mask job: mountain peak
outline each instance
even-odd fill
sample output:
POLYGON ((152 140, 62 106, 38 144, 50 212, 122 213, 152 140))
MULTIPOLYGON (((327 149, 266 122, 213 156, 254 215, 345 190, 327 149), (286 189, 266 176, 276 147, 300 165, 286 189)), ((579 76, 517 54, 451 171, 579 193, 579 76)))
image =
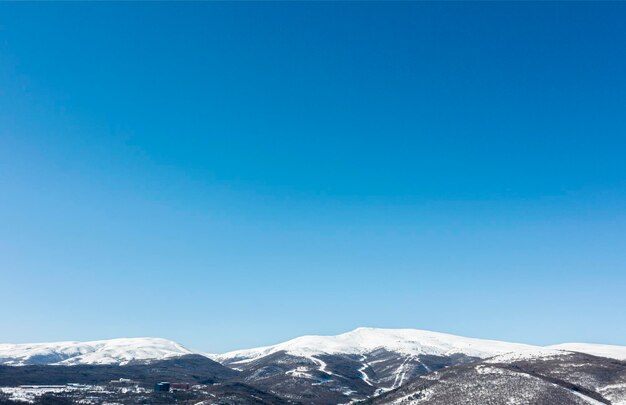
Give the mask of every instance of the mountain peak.
POLYGON ((442 333, 413 329, 389 329, 361 327, 352 331, 333 336, 319 336, 315 335, 303 336, 276 345, 244 350, 240 350, 219 355, 214 357, 221 360, 236 358, 247 359, 258 358, 282 351, 295 356, 309 356, 325 354, 361 354, 381 349, 408 355, 447 355, 457 353, 469 356, 483 358, 514 351, 532 350, 536 347, 529 345, 487 340, 468 338, 442 333))
POLYGON ((85 364, 126 364, 132 361, 151 361, 193 353, 176 342, 162 338, 144 337, 142 338, 118 338, 114 339, 83 342, 30 343, 22 344, 0 344, 0 364, 11 365, 50 364, 64 365, 85 364))

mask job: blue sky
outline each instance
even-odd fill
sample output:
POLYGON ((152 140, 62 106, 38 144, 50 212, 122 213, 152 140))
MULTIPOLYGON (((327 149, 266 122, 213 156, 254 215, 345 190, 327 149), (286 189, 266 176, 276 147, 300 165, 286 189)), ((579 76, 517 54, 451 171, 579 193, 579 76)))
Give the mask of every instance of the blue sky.
POLYGON ((0 342, 98 339, 131 336, 159 336, 173 339, 195 349, 213 352, 273 343, 303 334, 335 334, 361 326, 420 328, 469 336, 544 344, 572 341, 626 344, 626 79, 625 3, 293 3, 0 3, 0 342))

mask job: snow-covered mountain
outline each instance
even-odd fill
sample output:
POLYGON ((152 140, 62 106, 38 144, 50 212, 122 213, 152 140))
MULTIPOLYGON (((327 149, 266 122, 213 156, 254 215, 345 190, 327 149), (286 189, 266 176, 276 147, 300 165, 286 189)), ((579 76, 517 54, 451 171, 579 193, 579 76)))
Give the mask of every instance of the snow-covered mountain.
POLYGON ((305 402, 310 398, 318 398, 321 403, 341 403, 369 398, 378 394, 399 388, 421 376, 427 376, 438 370, 456 366, 463 366, 483 361, 492 364, 508 363, 532 360, 552 362, 575 351, 619 359, 626 352, 626 348, 576 344, 567 344, 551 347, 544 347, 498 341, 469 338, 447 334, 413 329, 393 329, 359 328, 352 331, 334 336, 303 336, 275 345, 230 352, 209 357, 241 372, 240 377, 244 382, 283 396, 305 402))
MULTIPOLYGON (((572 351, 621 360, 626 360, 626 346, 621 346, 580 343, 566 343, 544 347, 490 340, 470 338, 435 332, 413 329, 386 329, 361 327, 349 332, 333 336, 304 336, 274 345, 234 351, 221 354, 202 354, 210 358, 235 368, 246 363, 281 352, 293 356, 306 358, 327 355, 362 355, 373 351, 380 350, 396 353, 401 356, 416 356, 423 355, 446 356, 453 354, 461 354, 469 357, 484 358, 510 353, 510 356, 531 356, 535 353, 554 353, 554 351, 572 351)), ((63 342, 20 344, 0 344, 0 364, 9 365, 46 364, 53 365, 104 364, 126 364, 132 361, 151 361, 195 353, 173 341, 164 338, 124 338, 84 342, 63 342)))
POLYGON ((333 336, 303 336, 274 345, 228 352, 221 354, 206 354, 209 358, 235 366, 276 353, 283 352, 293 356, 306 357, 321 355, 350 354, 361 354, 382 349, 402 355, 416 356, 421 355, 430 355, 445 356, 453 354, 462 354, 470 357, 483 358, 502 355, 520 359, 525 357, 558 355, 560 351, 577 352, 620 360, 626 360, 626 346, 579 343, 565 343, 543 347, 525 344, 491 340, 471 338, 436 332, 414 329, 388 329, 360 327, 352 331, 333 336))
POLYGON ((626 360, 626 346, 607 345, 582 343, 565 343, 557 345, 549 346, 547 348, 576 352, 584 353, 596 356, 611 358, 619 360, 626 360))
POLYGON ((145 362, 192 354, 192 352, 174 341, 158 338, 124 338, 116 339, 86 342, 66 342, 23 344, 0 344, 0 364, 7 365, 33 365, 37 364, 58 365, 101 364, 114 364, 123 365, 133 361, 140 362, 145 362))
POLYGON ((290 355, 304 357, 319 355, 350 354, 362 354, 381 349, 408 356, 429 355, 445 356, 453 354, 461 354, 472 357, 485 358, 504 353, 535 350, 536 346, 498 341, 469 338, 447 334, 414 329, 391 329, 365 328, 361 327, 349 332, 334 336, 302 336, 276 345, 244 350, 239 350, 219 355, 211 355, 214 359, 234 365, 274 354, 278 352, 284 352, 290 355))
POLYGON ((578 353, 556 350, 544 349, 520 356, 514 356, 507 354, 465 365, 451 367, 418 377, 397 389, 369 399, 362 405, 441 405, 512 404, 555 405, 576 405, 603 404, 626 405, 626 363, 607 358, 578 353))
POLYGON ((550 404, 554 396, 568 397, 573 405, 592 399, 626 405, 626 363, 611 359, 626 359, 626 347, 575 343, 569 343, 546 347, 471 338, 414 329, 393 329, 359 328, 352 331, 334 336, 304 336, 274 345, 214 355, 199 355, 172 341, 156 338, 117 339, 88 342, 70 342, 27 344, 0 344, 0 380, 11 381, 21 384, 51 383, 108 381, 112 378, 142 376, 146 379, 171 376, 201 383, 216 382, 233 383, 237 390, 257 390, 285 401, 316 405, 372 399, 376 403, 421 403, 431 391, 434 403, 461 403, 459 398, 468 398, 475 395, 479 404, 497 400, 512 392, 529 392, 538 399, 533 403, 550 404), (77 366, 66 369, 50 368, 46 365, 77 366), (581 381, 576 379, 584 368, 586 374, 581 381), (34 366, 24 370, 10 366, 34 366), (107 365, 118 365, 124 367, 112 368, 107 365))
POLYGON ((308 398, 314 397, 325 403, 341 403, 368 398, 380 392, 397 388, 417 377, 447 367, 474 362, 481 359, 512 352, 535 352, 538 347, 522 344, 467 338, 448 334, 412 329, 393 329, 360 328, 335 336, 304 336, 275 345, 210 356, 215 360, 240 371, 244 382, 283 396, 306 402, 308 398))

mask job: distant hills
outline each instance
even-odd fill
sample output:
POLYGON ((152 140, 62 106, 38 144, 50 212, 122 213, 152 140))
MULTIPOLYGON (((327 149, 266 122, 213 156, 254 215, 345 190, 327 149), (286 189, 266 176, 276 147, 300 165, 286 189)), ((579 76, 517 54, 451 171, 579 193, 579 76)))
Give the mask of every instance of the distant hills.
POLYGON ((360 328, 337 336, 304 336, 275 345, 214 355, 194 353, 177 343, 159 338, 116 339, 91 342, 74 342, 23 344, 0 344, 0 385, 81 383, 98 384, 117 378, 131 378, 148 385, 160 380, 184 381, 196 384, 229 384, 232 392, 257 390, 272 400, 267 403, 336 404, 362 400, 372 404, 481 404, 485 403, 536 404, 564 404, 609 403, 626 405, 626 347, 576 343, 568 343, 547 347, 469 338, 440 333, 411 329, 360 328))
POLYGON ((9 365, 82 365, 107 364, 123 365, 133 362, 148 362, 186 355, 194 353, 177 343, 166 339, 156 338, 121 338, 117 339, 83 342, 66 342, 23 344, 0 344, 0 364, 9 365))

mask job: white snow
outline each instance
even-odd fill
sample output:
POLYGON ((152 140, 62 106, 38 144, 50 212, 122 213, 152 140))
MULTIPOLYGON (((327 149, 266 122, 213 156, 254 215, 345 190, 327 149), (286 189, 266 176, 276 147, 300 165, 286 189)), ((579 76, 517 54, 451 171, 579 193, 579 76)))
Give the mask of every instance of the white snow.
POLYGON ((598 389, 598 392, 606 398, 611 401, 612 405, 626 405, 626 383, 617 383, 603 386, 598 389))
MULTIPOLYGON (((349 354, 363 356, 379 348, 396 353, 402 357, 416 357, 423 354, 434 355, 447 355, 458 353, 481 358, 492 358, 491 362, 520 360, 564 354, 569 350, 622 360, 626 360, 626 346, 617 346, 577 343, 568 343, 545 347, 499 341, 468 338, 447 334, 414 329, 392 329, 358 328, 352 331, 334 336, 303 336, 275 345, 231 352, 223 354, 204 354, 209 358, 221 362, 228 362, 229 366, 236 368, 238 364, 243 364, 282 351, 294 356, 305 357, 316 363, 320 371, 331 374, 326 365, 318 356, 328 354, 349 354)), ((157 360, 193 353, 176 342, 159 338, 124 338, 86 342, 67 342, 24 344, 0 344, 0 364, 10 365, 47 364, 73 365, 78 364, 126 364, 132 360, 146 361, 157 360)), ((365 363, 360 373, 364 375, 365 363)))
POLYGON ((571 393, 587 402, 587 403, 595 405, 605 405, 605 403, 597 400, 581 393, 573 390, 569 390, 571 393))
POLYGON ((362 363, 361 367, 357 370, 361 375, 362 380, 367 384, 371 386, 374 386, 369 378, 369 377, 365 371, 369 366, 368 364, 364 362, 366 358, 366 356, 361 356, 360 360, 362 363))
POLYGON ((86 342, 67 342, 24 344, 0 344, 0 364, 16 366, 30 364, 48 364, 65 365, 88 364, 126 364, 133 360, 158 360, 193 353, 176 342, 159 338, 123 338, 116 339, 86 342))
POLYGON ((289 370, 284 373, 293 377, 301 378, 314 379, 314 377, 309 373, 309 369, 306 367, 298 367, 295 369, 289 370))
POLYGON ((560 350, 538 347, 533 349, 520 351, 516 351, 507 353, 500 355, 495 356, 486 360, 486 363, 505 363, 517 361, 530 360, 553 357, 561 356, 568 353, 560 350))
POLYGON ((619 360, 626 360, 626 346, 605 345, 599 344, 577 343, 562 343, 564 344, 553 345, 547 347, 554 349, 578 352, 584 353, 596 356, 611 358, 619 360))
POLYGON ((328 375, 335 375, 335 374, 327 370, 327 364, 323 361, 315 357, 311 356, 307 356, 310 360, 318 365, 318 367, 319 371, 324 373, 328 375))
POLYGON ((251 361, 281 351, 296 356, 307 357, 324 354, 359 354, 368 353, 377 349, 384 349, 408 356, 416 356, 421 354, 440 355, 446 355, 457 353, 483 358, 514 351, 524 351, 536 349, 535 346, 497 341, 468 338, 448 334, 412 329, 393 329, 359 328, 349 332, 334 336, 303 336, 280 344, 252 349, 235 351, 212 357, 221 362, 228 360, 236 364, 251 361))
POLYGON ((48 393, 57 393, 68 392, 80 389, 64 385, 51 386, 32 386, 10 387, 0 387, 0 392, 1 392, 9 396, 12 401, 19 402, 34 403, 36 398, 48 393))
MULTIPOLYGON (((538 379, 538 377, 524 372, 520 372, 501 368, 497 367, 492 367, 483 365, 479 365, 474 368, 480 374, 492 374, 511 375, 515 375, 521 377, 532 379, 538 379)), ((588 403, 595 405, 600 405, 604 403, 577 391, 568 388, 563 386, 552 383, 552 386, 562 389, 564 389, 588 403)), ((548 352, 541 353, 537 353, 541 358, 551 354, 548 352)), ((509 401, 509 403, 518 403, 520 402, 514 401, 509 401)))
POLYGON ((403 362, 399 367, 395 374, 395 379, 391 389, 394 389, 402 385, 404 381, 407 371, 408 371, 407 366, 408 362, 414 357, 410 356, 407 356, 405 360, 403 362))

